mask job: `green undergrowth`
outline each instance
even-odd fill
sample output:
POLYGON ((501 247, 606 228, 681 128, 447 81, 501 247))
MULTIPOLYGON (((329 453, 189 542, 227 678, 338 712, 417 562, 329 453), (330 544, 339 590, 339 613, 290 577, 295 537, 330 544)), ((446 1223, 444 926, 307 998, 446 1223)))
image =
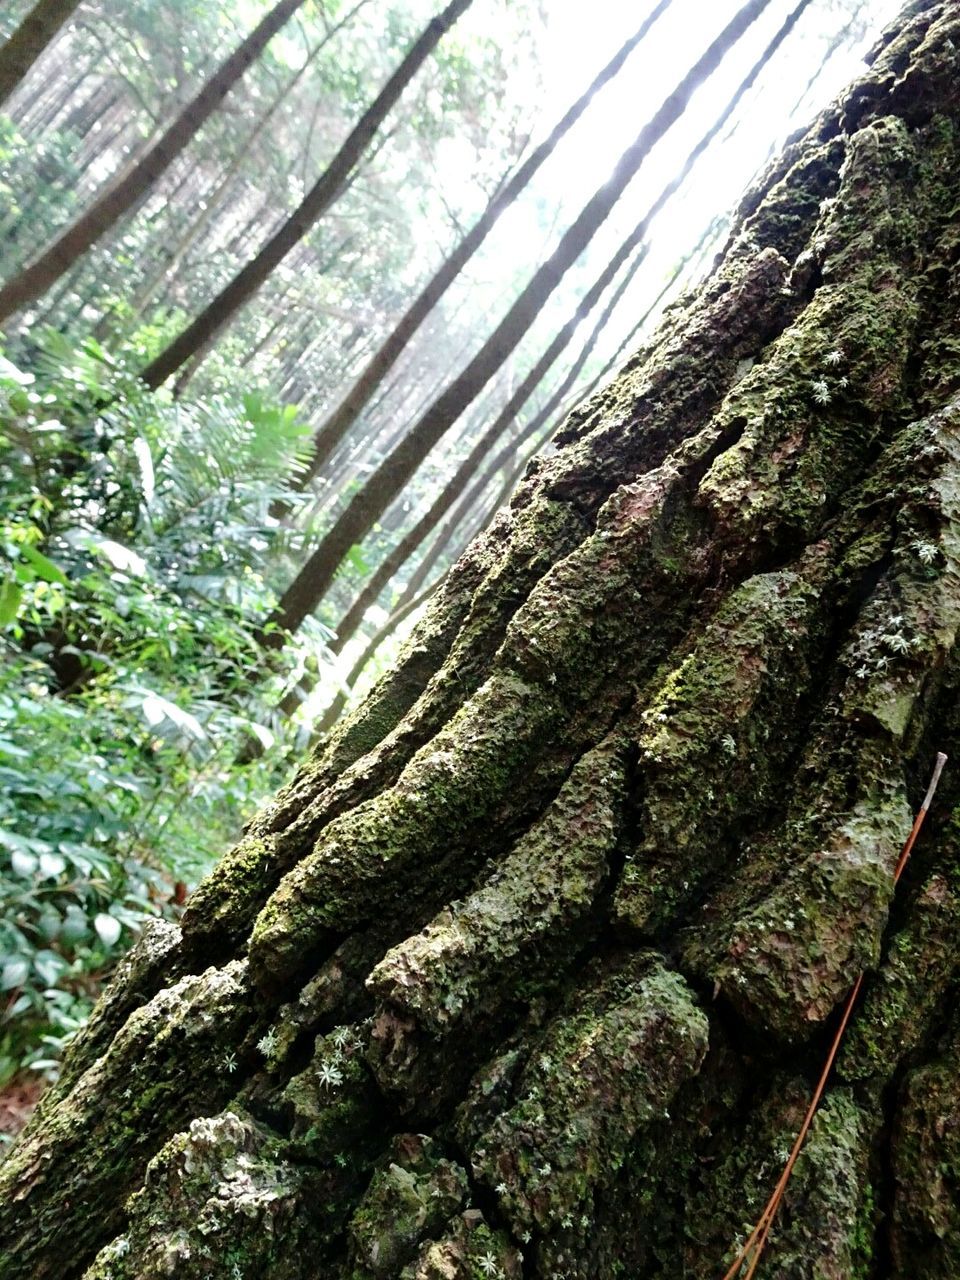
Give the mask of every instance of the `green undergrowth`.
POLYGON ((279 533, 267 516, 308 430, 292 408, 275 408, 253 389, 185 404, 145 393, 128 370, 138 352, 113 356, 91 339, 75 345, 51 330, 16 365, 0 355, 0 885, 0 1087, 24 1069, 54 1078, 65 1043, 85 1020, 104 979, 150 917, 177 918, 187 892, 238 834, 243 822, 282 776, 294 737, 274 713, 286 674, 324 637, 316 630, 282 668, 266 664, 256 632, 276 596, 269 572, 279 533))

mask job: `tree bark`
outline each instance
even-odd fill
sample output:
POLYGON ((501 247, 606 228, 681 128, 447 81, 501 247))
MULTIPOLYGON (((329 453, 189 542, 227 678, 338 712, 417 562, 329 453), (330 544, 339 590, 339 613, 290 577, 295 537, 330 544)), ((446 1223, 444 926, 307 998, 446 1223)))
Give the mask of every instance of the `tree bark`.
POLYGON ((156 388, 214 339, 261 286, 274 269, 301 240, 343 191, 358 163, 374 138, 381 124, 442 37, 468 8, 472 0, 451 0, 442 12, 430 21, 372 104, 365 112, 336 155, 295 210, 270 237, 260 250, 186 329, 142 371, 141 377, 149 387, 156 388))
POLYGON ((38 0, 11 36, 0 47, 0 106, 6 101, 25 77, 34 63, 50 44, 78 6, 80 0, 38 0))
POLYGON ((1 1280, 149 1280, 173 1274, 229 1280, 480 1280, 481 1276, 654 1280, 719 1276, 774 1184, 819 1070, 830 1017, 864 968, 866 987, 757 1276, 954 1280, 960 1269, 960 1082, 958 768, 949 769, 895 900, 892 871, 938 749, 960 759, 960 362, 955 324, 960 304, 960 14, 953 2, 920 0, 887 36, 868 72, 786 149, 741 203, 723 258, 602 396, 592 426, 529 472, 512 504, 451 570, 394 666, 193 894, 181 926, 157 925, 125 963, 35 1119, 0 1168, 1 1280))
MULTIPOLYGON (((671 0, 661 0, 636 32, 621 48, 560 120, 543 143, 538 146, 491 198, 484 212, 430 279, 354 382, 347 395, 319 427, 313 439, 313 453, 307 466, 294 479, 293 490, 304 491, 319 473, 395 364, 423 322, 482 244, 502 214, 518 197, 603 86, 611 81, 671 0)), ((279 517, 285 509, 278 505, 273 514, 279 517)))
POLYGON ((620 159, 610 179, 589 199, 548 260, 540 267, 476 355, 425 412, 421 419, 390 453, 348 503, 281 598, 262 639, 268 647, 282 647, 284 633, 295 631, 323 598, 350 546, 360 542, 433 448, 518 345, 559 282, 592 239, 640 167, 647 154, 683 113, 694 91, 720 63, 724 55, 766 7, 770 0, 748 0, 668 97, 620 159))
POLYGON ((0 290, 0 322, 43 294, 95 243, 138 203, 190 142, 231 89, 304 0, 280 0, 216 72, 140 160, 111 186, 46 249, 0 290))

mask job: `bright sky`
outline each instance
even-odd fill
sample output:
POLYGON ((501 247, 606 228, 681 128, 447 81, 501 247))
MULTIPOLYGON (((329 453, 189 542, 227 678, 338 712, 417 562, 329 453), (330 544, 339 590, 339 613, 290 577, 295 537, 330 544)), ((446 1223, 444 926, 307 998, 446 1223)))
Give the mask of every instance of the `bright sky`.
MULTIPOLYGON (((611 352, 684 252, 694 245, 713 217, 734 205, 764 160, 862 70, 861 55, 900 8, 899 0, 813 0, 740 106, 729 126, 739 125, 726 141, 714 143, 650 229, 651 251, 606 338, 611 352), (855 13, 867 29, 867 39, 837 50, 808 94, 804 92, 832 43, 855 13)), ((645 37, 615 81, 603 89, 539 177, 535 194, 547 205, 563 206, 558 234, 611 171, 623 150, 741 5, 743 0, 674 0, 645 37)), ((578 268, 585 289, 683 162, 687 154, 723 110, 732 95, 795 5, 797 0, 774 0, 725 58, 721 67, 696 93, 683 117, 657 146, 578 268)), ((653 0, 637 5, 619 0, 546 0, 547 38, 542 46, 544 86, 541 127, 546 131, 653 8, 653 0)), ((552 246, 556 238, 545 244, 533 198, 519 203, 502 221, 496 237, 497 253, 515 252, 520 263, 552 246)))

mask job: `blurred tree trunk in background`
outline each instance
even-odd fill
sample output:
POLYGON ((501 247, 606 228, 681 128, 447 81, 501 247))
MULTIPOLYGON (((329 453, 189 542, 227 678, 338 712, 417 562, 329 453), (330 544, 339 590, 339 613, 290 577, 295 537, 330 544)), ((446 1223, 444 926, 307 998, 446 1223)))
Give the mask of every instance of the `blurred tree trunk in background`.
POLYGON ((196 241, 221 211, 221 202, 236 179, 252 147, 265 131, 277 112, 328 44, 370 0, 358 0, 341 20, 327 30, 322 39, 316 42, 292 77, 281 88, 265 111, 260 114, 253 126, 237 148, 234 156, 212 188, 198 200, 199 213, 175 245, 165 247, 161 260, 154 272, 145 279, 130 302, 133 315, 141 315, 152 300, 165 279, 171 277, 196 241))
MULTIPOLYGON (((573 315, 472 448, 426 513, 397 543, 377 567, 337 626, 336 633, 329 646, 332 652, 339 653, 357 630, 368 608, 375 603, 383 589, 465 492, 484 462, 489 463, 476 485, 472 485, 468 498, 458 505, 459 515, 481 495, 490 479, 540 427, 575 381, 614 308, 643 260, 643 253, 639 251, 557 392, 552 393, 545 408, 531 417, 531 422, 489 462, 489 453, 513 425, 518 415, 620 267, 625 259, 618 253, 581 301, 573 315)), ((459 521, 451 521, 450 534, 459 521)), ((632 233, 627 243, 635 247, 632 233)))
MULTIPOLYGON (((587 90, 564 115, 544 142, 539 145, 492 197, 480 218, 462 238, 408 308, 353 384, 347 395, 321 425, 314 436, 309 463, 295 479, 293 489, 303 491, 322 470, 326 462, 368 404, 421 325, 481 245, 500 217, 520 195, 589 105, 599 90, 614 78, 655 21, 668 6, 670 0, 661 0, 639 28, 595 78, 587 90)), ((285 508, 277 506, 273 514, 280 516, 285 508)))
POLYGON ((960 799, 960 366, 956 330, 960 298, 960 13, 951 1, 918 0, 887 35, 868 72, 781 153, 743 200, 720 262, 604 391, 576 411, 500 517, 451 570, 392 668, 193 894, 181 925, 158 924, 127 960, 25 1134, 0 1168, 0 1279, 149 1280, 172 1274, 216 1280, 479 1280, 486 1277, 665 1280, 717 1276, 774 1185, 820 1066, 827 1023, 862 968, 873 971, 783 1205, 759 1276, 954 1280, 960 1270, 960 1209, 953 1175, 960 1158, 960 832, 950 813, 960 799), (895 901, 892 872, 937 749, 954 759, 895 901))
POLYGON ((37 0, 37 2, 10 37, 0 47, 0 105, 5 102, 24 78, 37 59, 49 45, 77 8, 79 0, 37 0))
POLYGON ((205 351, 216 337, 268 278, 274 269, 303 238, 343 191, 358 163, 371 144, 383 121, 443 36, 469 7, 471 0, 452 0, 442 12, 431 20, 372 104, 365 112, 336 155, 295 210, 270 237, 261 249, 190 325, 144 369, 141 376, 149 387, 158 387, 201 351, 205 351))
POLYGON ((0 322, 44 293, 99 239, 137 205, 193 138, 277 32, 302 5, 305 0, 278 0, 278 2, 212 76, 141 159, 117 180, 46 249, 0 289, 0 322))

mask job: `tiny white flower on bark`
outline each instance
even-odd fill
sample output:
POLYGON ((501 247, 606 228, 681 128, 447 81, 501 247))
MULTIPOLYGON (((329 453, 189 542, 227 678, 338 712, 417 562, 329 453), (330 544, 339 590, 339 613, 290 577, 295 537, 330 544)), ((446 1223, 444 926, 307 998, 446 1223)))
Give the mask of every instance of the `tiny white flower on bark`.
POLYGON ((262 1054, 267 1057, 274 1052, 278 1042, 278 1038, 274 1029, 270 1028, 258 1042, 257 1047, 262 1054))
POLYGON ((321 1065, 317 1073, 317 1078, 319 1083, 323 1088, 328 1089, 336 1087, 342 1083, 343 1077, 342 1072, 336 1063, 324 1061, 321 1065))
POLYGON ((937 558, 937 547, 933 544, 921 541, 914 543, 914 548, 919 559, 925 564, 930 564, 937 558))

